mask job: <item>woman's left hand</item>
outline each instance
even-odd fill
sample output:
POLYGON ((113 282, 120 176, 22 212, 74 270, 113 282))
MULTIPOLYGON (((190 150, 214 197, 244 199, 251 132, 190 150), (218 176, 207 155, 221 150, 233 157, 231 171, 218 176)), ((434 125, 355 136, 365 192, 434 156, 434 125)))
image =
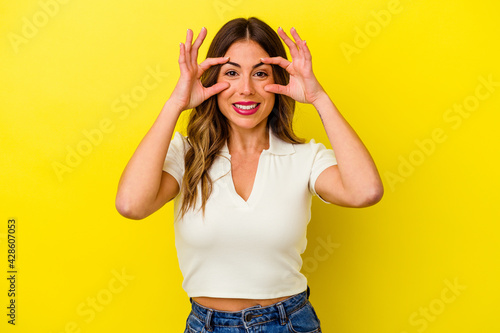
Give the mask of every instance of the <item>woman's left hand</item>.
POLYGON ((312 56, 305 41, 302 40, 294 28, 291 29, 291 33, 296 42, 289 38, 285 32, 279 27, 278 34, 283 40, 288 47, 292 58, 292 62, 279 56, 273 57, 261 58, 261 61, 266 64, 273 64, 278 65, 285 69, 290 75, 290 79, 288 85, 270 84, 265 86, 264 90, 274 93, 283 94, 290 97, 299 102, 304 103, 313 103, 325 92, 312 71, 312 56))

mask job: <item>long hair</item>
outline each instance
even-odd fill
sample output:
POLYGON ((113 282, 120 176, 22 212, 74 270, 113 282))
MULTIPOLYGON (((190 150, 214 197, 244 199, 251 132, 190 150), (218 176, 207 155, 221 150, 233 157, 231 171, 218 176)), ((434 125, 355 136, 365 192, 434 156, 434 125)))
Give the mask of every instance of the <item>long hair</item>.
MULTIPOLYGON (((181 218, 190 208, 194 209, 199 195, 201 196, 201 207, 204 215, 206 203, 211 193, 213 181, 210 177, 208 171, 224 146, 229 137, 229 126, 227 120, 218 107, 217 95, 213 95, 191 111, 187 128, 187 133, 189 145, 185 158, 185 171, 182 183, 182 193, 181 218)), ((248 19, 242 18, 234 19, 228 22, 218 31, 211 44, 207 53, 207 58, 223 57, 232 44, 239 41, 249 40, 257 42, 271 57, 280 56, 287 59, 286 51, 278 35, 269 25, 254 17, 248 19)), ((283 141, 290 143, 304 143, 303 139, 297 137, 293 131, 292 124, 295 107, 295 101, 290 97, 280 94, 276 94, 274 108, 267 120, 267 129, 271 128, 272 132, 283 141)), ((216 84, 221 65, 210 66, 203 74, 200 80, 205 88, 216 84)), ((277 65, 272 65, 274 80, 276 84, 287 85, 289 81, 289 72, 277 65)))

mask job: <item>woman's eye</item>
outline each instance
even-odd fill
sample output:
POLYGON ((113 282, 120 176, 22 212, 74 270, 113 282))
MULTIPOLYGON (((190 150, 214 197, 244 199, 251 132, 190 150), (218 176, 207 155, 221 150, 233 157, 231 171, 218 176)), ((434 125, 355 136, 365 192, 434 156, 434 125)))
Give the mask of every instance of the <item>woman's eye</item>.
MULTIPOLYGON (((268 74, 267 73, 263 71, 260 71, 254 74, 255 75, 259 77, 264 78, 268 76, 268 74)), ((230 70, 226 72, 225 75, 228 76, 232 77, 237 75, 237 72, 233 70, 230 70)))

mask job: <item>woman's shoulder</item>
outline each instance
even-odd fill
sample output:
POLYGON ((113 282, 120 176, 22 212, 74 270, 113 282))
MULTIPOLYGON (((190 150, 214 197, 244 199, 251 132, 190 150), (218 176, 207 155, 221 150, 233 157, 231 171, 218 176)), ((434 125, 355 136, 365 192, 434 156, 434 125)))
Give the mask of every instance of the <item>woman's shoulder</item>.
POLYGON ((316 152, 321 149, 325 149, 325 146, 321 143, 316 142, 314 138, 305 139, 304 143, 298 142, 290 142, 290 139, 286 139, 280 138, 280 136, 272 131, 270 131, 270 138, 271 150, 279 153, 287 154, 293 153, 296 154, 305 154, 312 153, 316 152))
POLYGON ((296 152, 295 160, 300 161, 300 163, 311 163, 312 168, 315 170, 323 170, 324 165, 333 165, 337 164, 336 156, 333 149, 327 148, 322 142, 317 142, 313 137, 306 142, 301 144, 294 144, 294 148, 296 152))
POLYGON ((308 141, 306 138, 306 142, 302 143, 297 143, 293 144, 294 147, 296 151, 305 153, 308 152, 316 152, 320 150, 326 149, 326 147, 323 143, 319 142, 316 142, 315 138, 310 138, 308 141))
POLYGON ((174 148, 173 149, 185 151, 189 148, 190 144, 189 143, 188 137, 184 135, 181 132, 177 131, 174 134, 173 138, 171 140, 170 147, 174 148))

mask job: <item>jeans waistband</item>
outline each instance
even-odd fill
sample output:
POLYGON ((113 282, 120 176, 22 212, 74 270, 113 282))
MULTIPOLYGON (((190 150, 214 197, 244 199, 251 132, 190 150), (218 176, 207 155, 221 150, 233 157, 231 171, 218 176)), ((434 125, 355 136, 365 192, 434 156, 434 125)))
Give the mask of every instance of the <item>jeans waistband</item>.
POLYGON ((228 311, 216 310, 205 307, 194 301, 190 298, 193 314, 201 321, 205 323, 205 327, 208 332, 212 331, 214 326, 243 326, 247 327, 278 319, 282 325, 285 325, 289 314, 299 309, 307 303, 310 293, 310 289, 307 284, 307 289, 300 293, 290 297, 284 300, 265 307, 258 305, 244 309, 240 311, 228 311))

